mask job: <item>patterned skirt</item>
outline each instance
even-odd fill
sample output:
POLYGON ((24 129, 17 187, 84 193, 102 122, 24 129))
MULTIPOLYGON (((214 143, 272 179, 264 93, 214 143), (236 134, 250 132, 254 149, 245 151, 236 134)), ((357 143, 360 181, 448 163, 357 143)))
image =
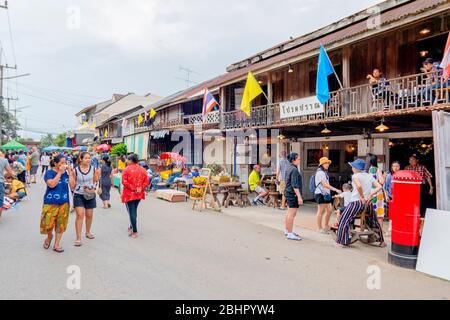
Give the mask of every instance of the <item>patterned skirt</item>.
POLYGON ((44 204, 43 206, 40 225, 40 230, 41 234, 45 235, 54 230, 57 233, 64 233, 66 230, 68 222, 70 209, 69 202, 61 205, 54 205, 44 204))

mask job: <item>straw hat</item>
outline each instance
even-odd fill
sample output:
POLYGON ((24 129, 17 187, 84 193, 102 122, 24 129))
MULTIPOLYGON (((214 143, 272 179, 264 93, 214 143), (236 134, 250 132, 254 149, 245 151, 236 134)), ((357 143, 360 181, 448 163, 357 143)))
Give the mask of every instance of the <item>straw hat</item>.
POLYGON ((319 166, 321 166, 325 164, 330 164, 333 162, 326 157, 322 157, 324 158, 321 158, 319 162, 319 166))

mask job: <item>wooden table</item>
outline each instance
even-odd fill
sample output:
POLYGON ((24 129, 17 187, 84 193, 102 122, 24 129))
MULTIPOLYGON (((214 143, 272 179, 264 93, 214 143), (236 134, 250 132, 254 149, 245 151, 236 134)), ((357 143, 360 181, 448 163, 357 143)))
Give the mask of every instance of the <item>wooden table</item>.
POLYGON ((220 183, 219 186, 220 188, 224 188, 228 190, 228 194, 223 200, 223 207, 228 208, 229 204, 234 205, 233 201, 239 201, 239 196, 237 190, 238 188, 242 187, 243 183, 241 182, 229 182, 225 183, 220 183))

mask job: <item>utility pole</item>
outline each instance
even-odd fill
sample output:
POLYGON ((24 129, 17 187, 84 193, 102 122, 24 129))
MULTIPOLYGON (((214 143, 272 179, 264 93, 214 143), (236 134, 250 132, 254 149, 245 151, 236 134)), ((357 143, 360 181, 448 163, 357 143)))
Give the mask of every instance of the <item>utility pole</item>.
MULTIPOLYGON (((0 115, 4 113, 5 111, 3 101, 4 97, 3 96, 3 89, 4 73, 4 69, 17 69, 17 66, 12 67, 7 64, 6 65, 2 65, 0 60, 0 115)), ((0 145, 3 144, 3 124, 4 122, 2 116, 0 116, 0 145)), ((1 51, 0 53, 0 59, 1 57, 1 51)), ((8 106, 9 104, 9 99, 8 101, 8 106)))

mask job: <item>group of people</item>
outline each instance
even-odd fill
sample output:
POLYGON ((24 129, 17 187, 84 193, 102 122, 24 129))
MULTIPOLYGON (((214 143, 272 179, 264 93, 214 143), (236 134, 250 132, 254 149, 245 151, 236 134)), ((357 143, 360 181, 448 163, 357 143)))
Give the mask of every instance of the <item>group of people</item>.
MULTIPOLYGON (((436 62, 433 58, 428 58, 423 61, 421 69, 423 76, 421 83, 418 84, 422 86, 418 91, 419 97, 423 102, 432 104, 435 103, 436 98, 435 89, 446 88, 450 85, 450 80, 446 81, 440 80, 438 76, 442 76, 443 70, 439 67, 440 63, 436 62)), ((398 93, 392 91, 389 87, 390 83, 384 75, 381 69, 375 68, 372 73, 367 75, 367 78, 372 88, 372 94, 374 99, 382 99, 385 104, 392 104, 392 99, 396 100, 398 96, 398 93)))
MULTIPOLYGON (((358 215, 367 209, 366 222, 378 235, 380 246, 385 247, 383 232, 383 222, 388 216, 388 203, 393 200, 392 183, 394 174, 401 170, 401 165, 398 161, 394 161, 389 172, 384 172, 379 168, 377 155, 369 154, 365 160, 359 159, 349 163, 352 171, 351 182, 342 184, 342 191, 331 185, 328 171, 332 161, 326 157, 320 159, 319 166, 310 181, 309 188, 317 204, 316 224, 318 232, 328 235, 333 227, 337 230, 337 246, 344 247, 350 243, 350 226, 358 215), (343 206, 336 211, 336 222, 334 226, 329 225, 333 211, 332 204, 335 198, 342 198, 343 206)), ((288 154, 281 152, 276 176, 282 198, 280 209, 284 210, 287 205, 287 211, 285 219, 285 236, 290 240, 301 240, 300 236, 293 231, 294 222, 298 209, 303 202, 302 191, 303 182, 299 170, 300 158, 297 153, 288 154)), ((421 215, 424 217, 428 203, 429 196, 433 194, 432 176, 425 166, 420 164, 416 155, 412 155, 409 159, 409 164, 403 169, 417 172, 422 177, 421 194, 421 215)), ((257 194, 252 204, 257 205, 263 202, 268 193, 261 185, 261 180, 259 175, 261 168, 257 164, 249 177, 249 188, 257 194)))
MULTIPOLYGON (((97 194, 99 194, 105 209, 111 208, 110 197, 110 190, 112 186, 112 168, 110 158, 106 155, 102 155, 101 164, 96 166, 96 162, 89 152, 80 152, 76 162, 71 165, 64 154, 57 154, 52 157, 49 170, 45 173, 44 178, 47 188, 45 193, 40 228, 41 234, 47 235, 43 245, 45 249, 49 249, 54 238, 53 251, 60 253, 65 252, 60 243, 63 234, 67 230, 71 201, 76 212, 75 227, 76 234, 75 247, 81 247, 83 224, 85 228, 85 238, 94 241, 95 237, 92 230, 94 210, 97 206, 97 194)), ((128 231, 129 236, 133 238, 138 237, 137 222, 137 211, 139 202, 145 198, 145 189, 149 183, 148 175, 145 169, 138 165, 138 155, 130 154, 126 161, 126 167, 122 173, 122 201, 126 206, 130 220, 128 231)))

